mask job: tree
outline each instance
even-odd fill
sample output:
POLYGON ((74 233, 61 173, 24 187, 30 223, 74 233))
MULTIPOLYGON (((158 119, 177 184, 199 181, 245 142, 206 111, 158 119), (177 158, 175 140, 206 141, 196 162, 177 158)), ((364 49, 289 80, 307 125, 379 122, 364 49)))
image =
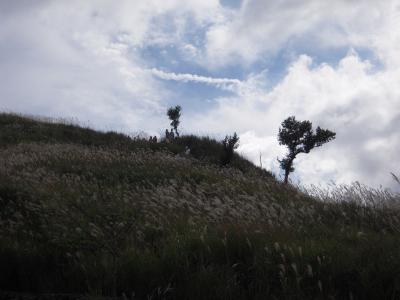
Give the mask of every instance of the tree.
POLYGON ((282 122, 281 127, 279 129, 278 140, 280 145, 284 145, 288 147, 289 152, 286 157, 280 160, 278 159, 280 166, 285 172, 285 177, 284 182, 288 183, 289 174, 294 171, 293 162, 297 155, 301 153, 309 153, 313 148, 322 146, 322 145, 335 139, 336 133, 325 129, 322 129, 318 126, 314 134, 312 127, 312 123, 309 121, 297 121, 293 115, 282 122))
POLYGON ((222 141, 223 151, 221 159, 221 163, 223 166, 229 164, 231 161, 233 157, 234 150, 238 147, 239 138, 235 132, 233 136, 226 136, 224 140, 222 141))
POLYGON ((179 134, 177 129, 180 123, 179 119, 181 115, 181 106, 178 105, 178 106, 168 108, 167 114, 169 118, 171 121, 170 126, 171 124, 171 129, 173 129, 178 137, 179 137, 179 134))

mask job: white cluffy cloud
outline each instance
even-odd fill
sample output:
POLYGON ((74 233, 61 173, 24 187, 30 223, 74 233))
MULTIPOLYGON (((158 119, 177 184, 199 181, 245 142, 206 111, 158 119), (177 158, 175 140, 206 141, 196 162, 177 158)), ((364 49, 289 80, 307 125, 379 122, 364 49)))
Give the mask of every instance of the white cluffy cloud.
POLYGON ((301 56, 289 66, 286 76, 272 89, 263 89, 259 84, 259 79, 255 81, 252 77, 242 83, 242 87, 236 97, 220 98, 217 108, 205 116, 200 113, 192 122, 193 129, 198 123, 217 132, 228 132, 239 131, 242 145, 237 150, 258 164, 261 153, 263 166, 279 173, 276 157, 284 155, 285 149, 277 144, 277 135, 280 124, 287 116, 294 115, 300 120, 311 120, 314 125, 333 130, 338 134, 336 140, 313 151, 307 155, 300 155, 295 163, 297 168, 296 175, 304 184, 328 182, 332 180, 343 183, 359 180, 367 184, 376 186, 380 184, 396 187, 389 172, 400 172, 400 163, 396 158, 400 143, 397 128, 400 128, 400 90, 393 88, 394 83, 400 84, 400 71, 373 71, 369 60, 362 60, 354 51, 350 51, 335 67, 325 64, 313 65, 312 59, 306 55, 301 56))
POLYGON ((392 44, 399 44, 399 32, 400 20, 399 15, 400 5, 398 0, 389 0, 377 1, 373 0, 359 1, 348 1, 344 0, 330 1, 313 0, 309 1, 280 1, 244 0, 239 10, 234 12, 233 17, 222 19, 209 28, 206 35, 206 61, 210 68, 217 68, 228 64, 230 65, 240 63, 247 64, 256 62, 262 59, 268 60, 273 55, 283 50, 289 51, 296 55, 297 51, 320 51, 345 47, 359 47, 371 50, 386 63, 399 62, 399 56, 392 44))
POLYGON ((0 1, 0 83, 0 109, 35 114, 68 117, 72 116, 84 121, 90 120, 95 127, 106 129, 129 130, 133 128, 145 128, 147 120, 152 119, 154 127, 148 129, 153 131, 164 126, 163 115, 166 105, 164 101, 171 93, 160 81, 147 71, 147 61, 142 58, 141 50, 152 45, 159 47, 171 44, 180 44, 181 35, 188 22, 194 26, 202 26, 214 18, 218 18, 220 6, 218 0, 192 1, 136 1, 122 0, 117 4, 112 1, 53 1, 41 0, 33 1, 0 1))

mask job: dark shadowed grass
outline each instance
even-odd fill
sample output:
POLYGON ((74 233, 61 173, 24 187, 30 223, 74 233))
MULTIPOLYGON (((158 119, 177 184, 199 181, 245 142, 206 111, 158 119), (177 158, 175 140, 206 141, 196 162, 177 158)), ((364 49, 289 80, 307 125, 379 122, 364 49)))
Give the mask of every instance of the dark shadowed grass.
POLYGON ((1 113, 0 116, 0 125, 1 129, 0 134, 0 144, 3 146, 10 144, 35 142, 52 143, 62 142, 67 143, 75 143, 85 145, 105 145, 125 143, 131 140, 127 136, 113 132, 102 133, 91 129, 77 126, 71 121, 61 119, 41 118, 35 119, 22 116, 24 115, 1 113))
POLYGON ((146 299, 150 296, 154 299, 263 299, 267 298, 288 299, 350 299, 352 294, 353 299, 397 299, 400 291, 399 287, 400 249, 398 238, 392 235, 381 235, 374 233, 367 233, 360 237, 355 231, 345 234, 338 232, 329 232, 329 237, 305 238, 280 231, 256 232, 244 231, 242 226, 226 226, 211 229, 181 224, 164 231, 158 235, 151 245, 144 244, 126 248, 118 258, 116 270, 116 287, 113 286, 112 258, 104 252, 85 252, 66 254, 56 248, 29 249, 24 251, 21 244, 13 247, 2 245, 2 270, 8 271, 8 276, 2 278, 3 288, 36 292, 64 292, 69 291, 105 295, 113 294, 114 288, 117 294, 136 295, 137 299, 146 299))

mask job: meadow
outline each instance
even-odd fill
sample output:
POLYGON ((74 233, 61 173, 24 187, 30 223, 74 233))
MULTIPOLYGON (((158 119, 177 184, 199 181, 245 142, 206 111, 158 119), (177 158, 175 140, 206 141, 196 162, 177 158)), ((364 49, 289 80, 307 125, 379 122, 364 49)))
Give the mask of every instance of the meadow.
POLYGON ((100 132, 64 121, 27 117, 2 112, 0 121, 0 290, 33 294, 68 294, 129 299, 400 299, 400 195, 383 189, 372 189, 358 183, 348 186, 337 186, 330 189, 305 189, 281 183, 271 174, 236 154, 230 165, 220 167, 221 143, 207 137, 183 136, 169 142, 163 140, 156 143, 114 132, 100 132))

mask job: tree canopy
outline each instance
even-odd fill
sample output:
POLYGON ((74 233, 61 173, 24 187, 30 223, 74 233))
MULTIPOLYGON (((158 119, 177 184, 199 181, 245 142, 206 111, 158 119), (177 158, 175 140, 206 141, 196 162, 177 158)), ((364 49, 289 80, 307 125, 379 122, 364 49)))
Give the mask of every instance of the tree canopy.
POLYGON ((179 137, 178 127, 180 123, 180 121, 179 119, 181 115, 181 106, 178 105, 174 107, 171 107, 168 109, 167 114, 171 122, 170 124, 172 128, 175 132, 178 137, 179 137))
POLYGON ((222 165, 226 165, 230 163, 233 157, 234 150, 239 146, 238 141, 239 143, 239 138, 235 132, 233 136, 226 136, 224 140, 222 141, 223 151, 221 159, 221 163, 222 165))
POLYGON ((289 174, 294 171, 293 161, 299 153, 309 153, 314 147, 319 147, 328 142, 335 139, 336 133, 326 129, 323 129, 318 126, 314 133, 311 122, 307 120, 303 121, 297 121, 294 116, 290 116, 282 122, 281 127, 279 130, 278 137, 279 144, 287 146, 289 153, 283 159, 279 160, 280 166, 285 172, 285 177, 284 182, 287 183, 289 174))

